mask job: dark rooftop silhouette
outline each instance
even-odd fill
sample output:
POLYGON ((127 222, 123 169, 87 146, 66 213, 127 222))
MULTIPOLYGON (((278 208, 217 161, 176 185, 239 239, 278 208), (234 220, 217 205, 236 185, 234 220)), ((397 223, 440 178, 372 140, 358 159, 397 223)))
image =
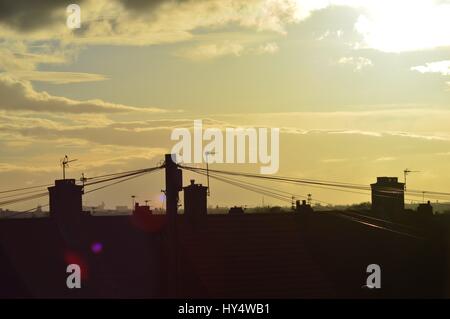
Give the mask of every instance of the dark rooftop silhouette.
MULTIPOLYGON (((378 182, 372 185, 378 205, 373 211, 326 211, 318 213, 305 201, 298 201, 291 212, 249 214, 238 207, 231 209, 229 214, 207 215, 207 189, 193 182, 182 189, 180 168, 168 154, 165 161, 167 211, 166 215, 154 215, 148 205, 142 206, 136 203, 133 215, 113 216, 94 216, 81 211, 83 188, 71 179, 58 180, 49 188, 50 202, 50 218, 0 220, 0 297, 115 298, 134 298, 195 297, 210 298, 223 297, 248 298, 391 297, 448 297, 449 282, 443 279, 448 273, 448 224, 429 213, 431 204, 421 205, 415 223, 403 223, 404 212, 396 212, 404 190, 395 178, 378 178, 378 182), (383 289, 365 289, 367 265, 376 263, 382 267, 383 289), (66 284, 66 266, 71 263, 78 263, 82 269, 82 289, 67 289, 66 284), (376 212, 394 207, 397 219, 385 219, 376 212), (184 214, 178 214, 178 193, 184 189, 184 214)), ((132 174, 143 174, 141 169, 132 174)), ((129 178, 131 173, 120 175, 129 178)), ((108 181, 116 177, 107 176, 108 181)))

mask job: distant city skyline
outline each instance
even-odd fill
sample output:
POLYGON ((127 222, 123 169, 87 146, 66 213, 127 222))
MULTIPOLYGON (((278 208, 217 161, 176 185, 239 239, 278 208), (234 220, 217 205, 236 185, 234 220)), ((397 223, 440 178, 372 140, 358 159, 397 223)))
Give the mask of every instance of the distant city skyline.
MULTIPOLYGON (((205 127, 257 127, 280 128, 280 156, 279 175, 354 183, 369 185, 379 176, 396 176, 402 181, 405 168, 420 171, 407 178, 411 189, 450 191, 450 127, 450 2, 428 0, 406 1, 331 0, 327 1, 294 0, 172 1, 83 1, 77 2, 81 9, 81 29, 71 29, 66 26, 66 5, 56 1, 25 7, 16 2, 4 3, 6 15, 0 15, 0 190, 52 183, 61 176, 60 159, 66 155, 77 160, 67 170, 67 177, 79 179, 82 173, 92 176, 156 166, 175 143, 169 139, 173 129, 192 125, 194 119, 202 119, 205 127)), ((103 201, 112 207, 131 203, 131 194, 159 203, 164 181, 163 175, 157 173, 84 196, 84 205, 95 205, 103 201)), ((336 204, 346 204, 370 201, 370 192, 366 195, 302 186, 279 184, 283 190, 336 204)), ((232 188, 212 179, 209 205, 260 205, 261 195, 232 188)), ((257 172, 259 165, 243 164, 211 164, 212 169, 257 172)), ((4 209, 26 209, 47 203, 45 198, 15 205, 0 207, 4 209)), ((192 178, 206 185, 205 176, 185 174, 185 185, 192 178)), ((266 202, 274 205, 283 203, 266 197, 266 202)))

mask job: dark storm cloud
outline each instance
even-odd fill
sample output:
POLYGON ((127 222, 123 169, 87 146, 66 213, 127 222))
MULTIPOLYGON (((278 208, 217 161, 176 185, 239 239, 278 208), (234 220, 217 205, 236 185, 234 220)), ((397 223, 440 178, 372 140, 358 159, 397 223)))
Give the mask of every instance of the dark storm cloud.
POLYGON ((119 0, 125 7, 129 9, 139 11, 137 10, 148 9, 152 9, 164 3, 170 2, 174 2, 171 0, 119 0))
MULTIPOLYGON (((75 3, 81 6, 87 0, 79 0, 75 1, 65 0, 0 0, 0 24, 3 24, 22 32, 27 32, 44 28, 56 23, 65 24, 66 8, 70 3, 75 3)), ((165 3, 181 3, 191 1, 189 0, 115 0, 124 6, 126 10, 137 14, 143 12, 148 13, 155 10, 165 3)))
MULTIPOLYGON (((138 12, 142 12, 140 11, 144 10, 147 12, 156 9, 163 4, 168 3, 182 3, 191 1, 193 0, 119 0, 119 2, 123 4, 125 7, 131 11, 138 12)), ((200 0, 194 0, 197 1, 202 1, 200 0)))
MULTIPOLYGON (((64 25, 65 22, 66 7, 72 2, 65 0, 41 0, 37 1, 29 0, 0 0, 0 24, 4 24, 8 26, 23 32, 31 31, 43 28, 59 21, 64 25)), ((76 3, 81 4, 83 0, 77 0, 76 3)))

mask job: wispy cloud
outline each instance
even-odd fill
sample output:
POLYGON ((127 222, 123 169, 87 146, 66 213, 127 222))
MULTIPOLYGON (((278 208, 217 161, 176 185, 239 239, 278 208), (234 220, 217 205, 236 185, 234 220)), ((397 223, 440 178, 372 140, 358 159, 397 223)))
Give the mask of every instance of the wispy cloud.
POLYGON ((257 47, 255 52, 261 54, 273 54, 279 51, 279 47, 275 42, 271 42, 260 45, 258 48, 257 47))
POLYGON ((192 60, 197 61, 208 60, 217 58, 225 56, 240 56, 244 51, 244 47, 241 43, 231 42, 227 42, 229 41, 219 44, 214 43, 208 44, 204 44, 188 48, 183 49, 175 53, 176 56, 183 57, 192 60))
MULTIPOLYGON (((424 0, 408 1, 330 0, 322 1, 314 0, 239 0, 179 1, 173 0, 141 1, 110 0, 78 1, 82 9, 82 29, 74 31, 61 27, 66 18, 65 13, 66 4, 59 1, 44 0, 39 6, 31 6, 22 1, 10 1, 5 4, 0 15, 0 34, 5 38, 34 40, 57 39, 73 43, 133 45, 142 45, 180 42, 195 38, 195 29, 212 29, 231 25, 260 32, 273 32, 286 35, 288 25, 303 21, 319 10, 335 5, 357 8, 362 13, 354 26, 364 39, 363 45, 383 51, 406 51, 450 45, 450 28, 448 16, 450 11, 450 3, 424 0)), ((329 34, 339 31, 330 30, 329 34)))
POLYGON ((373 66, 373 64, 371 60, 367 58, 363 57, 341 57, 338 62, 339 64, 348 65, 352 66, 354 71, 360 71, 365 68, 372 66, 373 66))
POLYGON ((24 110, 38 112, 76 113, 110 113, 133 112, 143 112, 162 113, 166 111, 158 108, 140 108, 119 104, 110 103, 100 100, 94 100, 80 101, 51 95, 46 92, 37 92, 28 81, 17 80, 7 76, 0 76, 0 95, 2 98, 0 102, 0 109, 13 111, 24 110))
POLYGON ((328 159, 324 159, 320 161, 323 163, 340 163, 348 161, 348 159, 346 158, 332 158, 328 159))
POLYGON ((233 24, 245 28, 249 28, 259 31, 266 31, 284 33, 286 24, 295 22, 298 18, 295 1, 289 0, 272 1, 264 0, 239 0, 223 1, 219 0, 201 1, 177 1, 173 0, 159 1, 143 1, 97 0, 78 2, 82 10, 82 27, 74 32, 66 28, 61 28, 61 21, 65 22, 65 4, 57 1, 43 1, 49 5, 43 5, 39 8, 25 7, 19 2, 11 2, 7 7, 11 15, 0 15, 0 33, 10 38, 24 38, 41 40, 45 37, 63 39, 68 42, 87 43, 91 44, 100 43, 141 45, 184 41, 193 38, 192 31, 201 28, 211 28, 233 24))
POLYGON ((332 130, 330 131, 326 131, 330 134, 343 134, 362 135, 376 137, 381 137, 383 133, 370 131, 352 130, 332 130))
POLYGON ((225 41, 218 43, 207 43, 181 49, 174 53, 174 55, 180 57, 195 61, 202 61, 215 59, 227 56, 237 57, 245 55, 256 54, 254 55, 269 54, 275 54, 279 49, 278 45, 274 42, 269 42, 260 44, 237 40, 235 41, 225 41))
POLYGON ((380 157, 374 160, 377 162, 380 162, 393 161, 397 159, 396 157, 388 156, 383 156, 385 157, 380 157))
POLYGON ((394 131, 385 133, 394 136, 398 136, 411 138, 428 140, 449 141, 450 141, 450 135, 448 134, 442 135, 444 134, 422 134, 411 132, 399 132, 401 131, 396 132, 394 131))
POLYGON ((424 65, 422 65, 411 67, 411 70, 416 71, 422 73, 438 73, 442 75, 450 75, 450 60, 443 60, 445 61, 440 61, 427 63, 424 65))
POLYGON ((103 81, 109 79, 101 74, 86 73, 80 72, 59 72, 37 71, 19 71, 12 73, 5 73, 2 75, 13 77, 21 80, 42 82, 46 82, 56 84, 64 84, 75 83, 90 82, 103 81))

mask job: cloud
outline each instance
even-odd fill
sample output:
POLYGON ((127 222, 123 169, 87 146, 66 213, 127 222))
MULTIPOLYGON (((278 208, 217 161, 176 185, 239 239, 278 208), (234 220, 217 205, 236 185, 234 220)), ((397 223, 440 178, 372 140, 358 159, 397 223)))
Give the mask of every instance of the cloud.
POLYGON ((56 84, 64 84, 73 83, 90 82, 103 81, 108 79, 104 76, 99 74, 76 72, 59 72, 37 71, 18 71, 10 74, 5 72, 3 75, 13 77, 17 79, 29 81, 46 82, 56 84))
MULTIPOLYGON (((411 140, 404 142, 408 144, 422 142, 450 142, 450 130, 441 133, 425 132, 415 125, 415 121, 423 121, 423 115, 417 115, 416 119, 409 117, 407 121, 403 118, 404 127, 396 126, 396 130, 387 125, 380 124, 377 116, 367 114, 363 115, 337 114, 330 112, 330 114, 306 114, 302 115, 298 113, 274 114, 267 114, 268 122, 261 118, 257 119, 258 115, 252 116, 229 117, 226 122, 217 117, 203 120, 204 128, 213 127, 223 130, 228 127, 279 127, 282 134, 282 139, 298 136, 303 136, 308 139, 324 138, 328 135, 330 139, 376 140, 393 139, 411 140), (256 122, 245 120, 243 125, 238 119, 247 119, 254 118, 256 122), (284 117, 290 118, 293 123, 284 123, 284 117), (281 121, 285 125, 280 127, 281 121), (347 121, 344 126, 342 121, 347 121)), ((9 134, 13 137, 18 135, 28 138, 34 138, 57 141, 62 138, 80 140, 103 145, 170 148, 174 143, 170 139, 170 135, 173 129, 178 127, 193 128, 193 119, 186 118, 133 121, 84 121, 82 117, 77 121, 68 121, 66 117, 55 117, 47 119, 32 117, 32 114, 14 115, 0 113, 0 133, 9 134)), ((443 123, 448 123, 450 112, 438 114, 443 123)), ((435 118, 431 115, 430 121, 432 124, 435 118)), ((74 114, 72 116, 80 117, 84 115, 74 114)), ((385 157, 382 153, 379 157, 385 157)), ((330 157, 334 158, 345 158, 343 157, 330 157)), ((13 141, 14 137, 8 140, 13 141)))
MULTIPOLYGON (((42 173, 50 172, 55 173, 61 169, 58 165, 53 165, 65 150, 70 150, 80 155, 82 163, 74 163, 71 167, 71 172, 77 171, 82 167, 82 171, 92 171, 101 168, 109 167, 117 171, 118 167, 124 167, 136 160, 148 160, 156 156, 161 157, 165 150, 161 148, 136 147, 113 145, 103 145, 81 141, 74 139, 61 138, 57 140, 44 141, 35 139, 32 141, 37 147, 50 149, 44 156, 34 149, 29 157, 23 159, 18 163, 12 163, 0 162, 0 173, 11 172, 42 173), (59 147, 51 148, 56 141, 59 147)), ((12 150, 11 146, 5 146, 12 150)))
POLYGON ((82 14, 81 29, 69 30, 65 25, 65 10, 67 2, 45 0, 43 6, 32 6, 31 2, 23 1, 12 2, 4 6, 9 14, 4 14, 1 22, 8 27, 0 29, 0 33, 13 38, 26 36, 28 40, 51 39, 60 39, 64 41, 83 43, 91 43, 130 44, 139 45, 161 43, 167 43, 189 39, 193 37, 192 31, 201 28, 208 28, 233 24, 245 28, 255 29, 259 31, 285 32, 285 25, 294 22, 296 18, 295 1, 291 0, 237 0, 223 1, 219 0, 199 1, 181 0, 153 1, 105 0, 85 1, 80 4, 82 14), (41 32, 44 25, 46 32, 41 32))
MULTIPOLYGON (((207 0, 157 0, 153 1, 135 0, 104 0, 78 1, 82 11, 82 28, 74 31, 65 26, 67 2, 60 0, 45 0, 36 5, 32 1, 20 0, 15 1, 1 0, 0 5, 0 35, 9 39, 44 40, 57 40, 68 43, 150 45, 148 44, 169 43, 191 40, 197 36, 196 30, 212 30, 216 28, 233 26, 242 29, 249 29, 261 32, 273 32, 286 35, 288 25, 298 23, 305 20, 315 12, 333 6, 353 7, 361 13, 355 23, 355 29, 364 38, 358 47, 367 47, 388 52, 401 52, 450 45, 450 6, 449 2, 422 0, 411 1, 401 0, 394 1, 348 0, 207 0)), ((339 31, 329 29, 329 34, 339 31)))
POLYGON ((328 159, 324 159, 320 161, 323 163, 339 163, 348 161, 348 159, 346 158, 332 158, 328 159))
POLYGON ((278 46, 274 41, 267 42, 267 36, 260 38, 258 34, 284 34, 286 25, 295 22, 295 2, 291 0, 274 1, 270 0, 233 0, 229 1, 213 0, 208 1, 174 0, 143 1, 139 0, 111 0, 81 1, 77 2, 81 8, 81 29, 69 30, 66 25, 66 2, 57 0, 44 0, 39 6, 28 0, 8 1, 0 0, 0 70, 20 79, 34 81, 43 81, 59 84, 104 80, 103 76, 99 75, 75 73, 36 73, 39 65, 70 62, 84 45, 110 44, 115 45, 147 45, 191 41, 197 44, 188 44, 174 54, 192 60, 209 60, 226 56, 240 56, 244 54, 272 54, 278 51, 278 46), (224 41, 212 41, 203 35, 212 34, 218 28, 224 28, 224 41), (226 40, 234 32, 239 39, 226 40), (200 28, 208 32, 196 33, 200 28), (252 39, 242 39, 242 36, 252 39))
POLYGON ((189 48, 180 51, 175 55, 188 59, 196 61, 203 60, 213 59, 229 55, 234 56, 240 56, 244 50, 243 44, 238 43, 226 42, 221 44, 204 44, 189 48))
POLYGON ((339 59, 338 63, 340 64, 349 65, 353 66, 354 71, 360 71, 364 68, 365 68, 369 67, 374 65, 373 64, 371 60, 367 58, 363 57, 343 57, 339 59))
POLYGON ((242 41, 224 41, 220 43, 207 43, 188 48, 182 49, 175 53, 176 56, 195 61, 199 61, 210 60, 220 58, 227 56, 232 56, 237 57, 245 55, 254 54, 258 55, 265 54, 274 54, 280 49, 276 43, 272 42, 265 43, 258 45, 240 40, 242 41))
MULTIPOLYGON (((138 13, 142 12, 143 10, 148 11, 154 10, 164 3, 170 3, 178 2, 175 0, 150 0, 152 1, 144 0, 119 0, 120 3, 123 4, 126 9, 129 9, 135 11, 138 13)), ((181 2, 184 0, 178 0, 181 2)))
POLYGON ((12 72, 19 71, 31 71, 35 70, 37 65, 42 64, 62 64, 68 62, 74 56, 77 51, 75 48, 66 46, 51 46, 43 45, 39 46, 30 44, 25 41, 17 40, 8 40, 6 41, 0 41, 0 71, 12 72))
POLYGON ((276 43, 272 42, 269 43, 266 43, 259 46, 256 51, 257 52, 260 54, 273 54, 279 51, 279 47, 276 43))
POLYGON ((0 76, 0 95, 2 98, 0 102, 0 109, 4 110, 46 112, 73 113, 110 113, 133 112, 157 112, 161 113, 166 111, 156 108, 140 108, 118 104, 111 103, 100 100, 94 100, 80 101, 51 95, 46 92, 39 92, 35 91, 29 82, 15 79, 5 76, 0 76))
POLYGON ((450 156, 450 151, 446 152, 439 152, 434 155, 445 156, 450 156))
MULTIPOLYGON (((29 180, 46 180, 50 181, 59 176, 60 170, 58 160, 65 154, 80 160, 68 170, 71 177, 79 177, 82 171, 89 176, 154 166, 173 145, 175 141, 170 141, 170 132, 175 127, 191 127, 193 123, 190 118, 176 119, 164 118, 160 119, 105 123, 98 126, 66 123, 63 116, 50 120, 34 118, 32 114, 12 115, 0 111, 0 146, 3 150, 0 166, 1 187, 6 188, 16 187, 6 182, 9 178, 19 185, 29 180), (26 147, 20 147, 20 143, 27 143, 26 147), (19 144, 8 144, 16 140, 19 144)), ((421 187, 432 189, 446 188, 449 177, 445 170, 448 158, 435 156, 436 153, 449 151, 450 140, 426 139, 411 131, 411 135, 395 135, 383 131, 384 123, 378 123, 379 136, 372 136, 355 132, 348 134, 337 134, 338 129, 326 131, 325 126, 331 123, 323 120, 334 116, 336 122, 340 123, 343 131, 357 131, 355 125, 367 126, 367 120, 378 122, 378 118, 368 112, 354 122, 345 120, 358 115, 344 114, 306 114, 302 121, 300 112, 288 114, 266 114, 270 126, 275 125, 284 117, 291 118, 294 128, 300 130, 310 124, 314 116, 321 121, 313 123, 316 130, 310 129, 303 134, 292 134, 282 130, 280 137, 280 175, 295 176, 301 166, 301 176, 306 178, 342 180, 347 182, 364 183, 368 185, 378 176, 396 176, 402 174, 403 165, 398 169, 401 160, 409 161, 407 166, 432 173, 442 171, 444 175, 439 175, 428 183, 420 182, 421 187), (433 161, 433 165, 429 165, 429 160, 433 161), (360 124, 362 117, 366 119, 360 124), (418 138, 408 139, 413 136, 418 138)), ((122 187, 112 191, 105 197, 110 205, 116 201, 125 201, 141 187, 133 189, 131 184, 127 184, 126 193, 122 187)), ((343 194, 333 195, 325 190, 311 189, 317 198, 332 201, 355 201, 354 197, 342 198, 343 194)), ((226 126, 231 127, 239 125, 235 117, 225 121, 214 117, 207 120, 208 125, 220 127, 226 126)), ((220 204, 230 199, 230 191, 217 184, 216 195, 213 200, 220 204)), ((153 194, 160 192, 160 182, 150 183, 146 180, 145 193, 153 194)), ((252 203, 259 201, 246 194, 237 194, 232 200, 252 203)), ((240 115, 240 119, 246 124, 264 128, 266 122, 259 119, 260 126, 248 121, 254 118, 240 115)), ((222 170, 247 170, 247 167, 235 167, 223 165, 222 170)), ((308 194, 309 190, 302 188, 299 192, 308 194)), ((101 197, 96 194, 93 198, 101 201, 101 197)), ((448 124, 449 113, 445 119, 448 124)), ((416 117, 422 119, 423 115, 416 117)))
POLYGON ((21 40, 7 40, 5 41, 0 41, 0 77, 8 77, 20 80, 47 82, 55 84, 61 84, 87 82, 106 80, 104 76, 97 74, 77 72, 60 72, 38 71, 38 66, 42 65, 57 64, 64 64, 73 61, 79 50, 73 46, 61 45, 31 44, 21 40))
POLYGON ((335 31, 331 30, 327 30, 321 34, 317 37, 317 40, 320 41, 327 39, 339 39, 343 37, 344 33, 344 31, 340 29, 335 31))
MULTIPOLYGON (((38 5, 35 1, 29 0, 0 0, 0 23, 12 28, 16 29, 21 32, 28 32, 34 30, 43 28, 61 21, 65 22, 65 9, 69 3, 64 0, 40 0, 38 5)), ((84 0, 78 0, 77 4, 83 4, 84 0)))
POLYGON ((427 134, 422 134, 411 132, 398 131, 395 131, 391 132, 386 133, 393 136, 407 137, 410 138, 428 140, 446 141, 450 141, 450 135, 446 134, 445 135, 441 134, 442 135, 431 134, 425 135, 427 134))
POLYGON ((331 130, 327 131, 330 134, 345 134, 358 135, 362 135, 376 137, 380 137, 383 135, 379 132, 366 131, 356 130, 340 130, 336 131, 331 130))
POLYGON ((354 111, 310 112, 285 112, 218 114, 213 118, 237 125, 260 127, 278 127, 294 134, 301 134, 321 130, 336 134, 349 134, 373 136, 380 136, 387 133, 400 135, 409 132, 408 136, 423 139, 439 139, 444 140, 450 138, 450 129, 448 124, 450 120, 450 112, 447 107, 438 107, 430 105, 405 105, 372 106, 366 105, 354 111))
POLYGON ((416 71, 422 73, 438 73, 442 75, 450 75, 450 60, 445 60, 443 61, 433 62, 427 63, 424 65, 422 65, 411 67, 411 70, 416 71))
POLYGON ((380 162, 393 161, 397 159, 396 157, 388 156, 382 156, 384 157, 380 157, 374 160, 377 162, 380 162))

